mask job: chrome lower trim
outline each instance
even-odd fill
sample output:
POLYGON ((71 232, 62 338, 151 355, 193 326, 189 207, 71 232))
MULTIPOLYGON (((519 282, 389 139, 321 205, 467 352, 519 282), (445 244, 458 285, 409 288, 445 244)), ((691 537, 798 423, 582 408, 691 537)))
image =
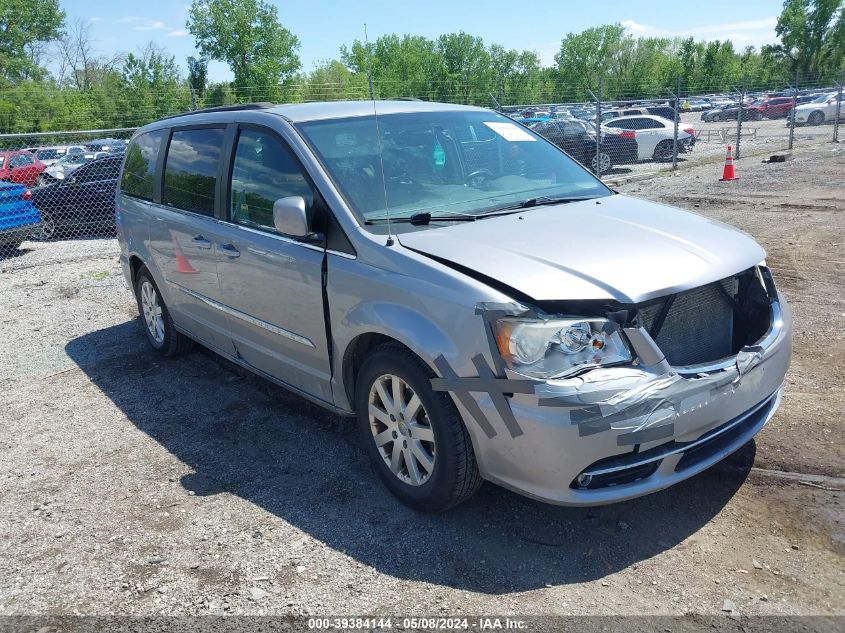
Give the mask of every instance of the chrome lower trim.
POLYGON ((650 455, 647 458, 622 465, 603 468, 587 469, 582 474, 593 476, 607 474, 635 468, 640 466, 662 460, 669 456, 686 452, 735 428, 763 408, 770 405, 776 407, 781 397, 781 388, 777 391, 729 423, 715 431, 705 433, 701 438, 667 450, 650 455))
POLYGON ((223 304, 172 281, 168 280, 169 285, 190 296, 228 315, 239 319, 249 323, 255 326, 315 349, 314 343, 307 338, 300 335, 257 318, 223 304))

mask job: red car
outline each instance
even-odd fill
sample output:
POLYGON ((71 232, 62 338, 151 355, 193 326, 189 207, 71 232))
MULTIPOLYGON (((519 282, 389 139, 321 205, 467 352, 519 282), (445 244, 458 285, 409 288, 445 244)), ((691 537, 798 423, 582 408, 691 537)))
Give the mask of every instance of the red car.
POLYGON ((36 156, 32 153, 27 151, 5 151, 0 153, 0 180, 8 181, 21 184, 30 187, 34 186, 39 175, 45 170, 46 166, 38 160, 36 156))
POLYGON ((765 118, 773 119, 785 117, 791 109, 793 104, 793 97, 772 97, 763 99, 749 106, 748 110, 759 113, 760 117, 765 118))

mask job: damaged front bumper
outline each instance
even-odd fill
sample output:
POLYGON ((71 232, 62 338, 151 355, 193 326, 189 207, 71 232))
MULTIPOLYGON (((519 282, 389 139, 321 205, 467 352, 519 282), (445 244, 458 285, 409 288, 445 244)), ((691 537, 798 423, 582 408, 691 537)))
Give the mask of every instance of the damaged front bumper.
POLYGON ((489 427, 483 435, 469 423, 480 468, 485 478, 514 491, 547 502, 564 505, 595 505, 620 501, 661 490, 706 469, 747 443, 775 413, 780 402, 783 381, 790 362, 792 320, 790 306, 773 290, 770 328, 757 343, 743 347, 736 355, 715 363, 672 368, 643 327, 624 330, 639 360, 634 366, 596 368, 573 378, 530 382, 509 370, 494 390, 476 392, 468 409, 466 399, 459 400, 466 416, 484 419, 489 427), (505 393, 508 406, 504 416, 501 393, 505 393))

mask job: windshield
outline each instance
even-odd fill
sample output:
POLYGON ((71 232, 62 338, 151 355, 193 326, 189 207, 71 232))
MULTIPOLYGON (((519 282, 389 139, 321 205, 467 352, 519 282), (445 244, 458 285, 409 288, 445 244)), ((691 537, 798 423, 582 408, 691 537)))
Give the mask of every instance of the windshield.
POLYGON ((813 99, 811 103, 822 103, 826 102, 829 97, 830 99, 830 95, 824 94, 825 95, 820 95, 813 99))
POLYGON ((535 197, 593 197, 611 195, 605 186, 561 151, 538 135, 494 112, 476 111, 448 111, 381 115, 376 120, 371 116, 305 122, 297 126, 353 210, 366 220, 386 218, 399 219, 426 212, 434 216, 478 214, 535 197))

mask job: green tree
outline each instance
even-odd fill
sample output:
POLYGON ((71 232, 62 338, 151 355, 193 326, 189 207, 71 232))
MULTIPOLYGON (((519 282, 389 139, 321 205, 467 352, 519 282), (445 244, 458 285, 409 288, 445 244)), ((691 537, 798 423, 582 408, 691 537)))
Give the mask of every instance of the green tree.
POLYGON ((490 83, 490 56, 481 38, 462 32, 441 35, 437 41, 437 51, 442 60, 440 95, 443 100, 467 104, 472 103, 488 103, 490 83))
POLYGON ((12 82, 42 78, 47 72, 37 64, 37 52, 40 46, 61 36, 65 18, 65 12, 59 8, 58 0, 0 0, 0 76, 12 82))
POLYGON ((207 82, 207 70, 208 60, 201 56, 197 58, 190 56, 186 59, 188 71, 188 84, 194 91, 197 97, 201 99, 205 93, 207 82))
POLYGON ((775 29, 782 42, 773 51, 784 59, 791 59, 799 72, 816 77, 830 76, 840 67, 845 53, 845 20, 842 0, 786 0, 775 29))
POLYGON ((279 99, 282 94, 281 88, 293 80, 301 65, 297 52, 299 45, 299 39, 280 24, 276 7, 261 0, 194 0, 190 8, 187 29, 195 36, 199 51, 208 58, 228 63, 234 75, 234 90, 239 100, 266 99, 279 99))

